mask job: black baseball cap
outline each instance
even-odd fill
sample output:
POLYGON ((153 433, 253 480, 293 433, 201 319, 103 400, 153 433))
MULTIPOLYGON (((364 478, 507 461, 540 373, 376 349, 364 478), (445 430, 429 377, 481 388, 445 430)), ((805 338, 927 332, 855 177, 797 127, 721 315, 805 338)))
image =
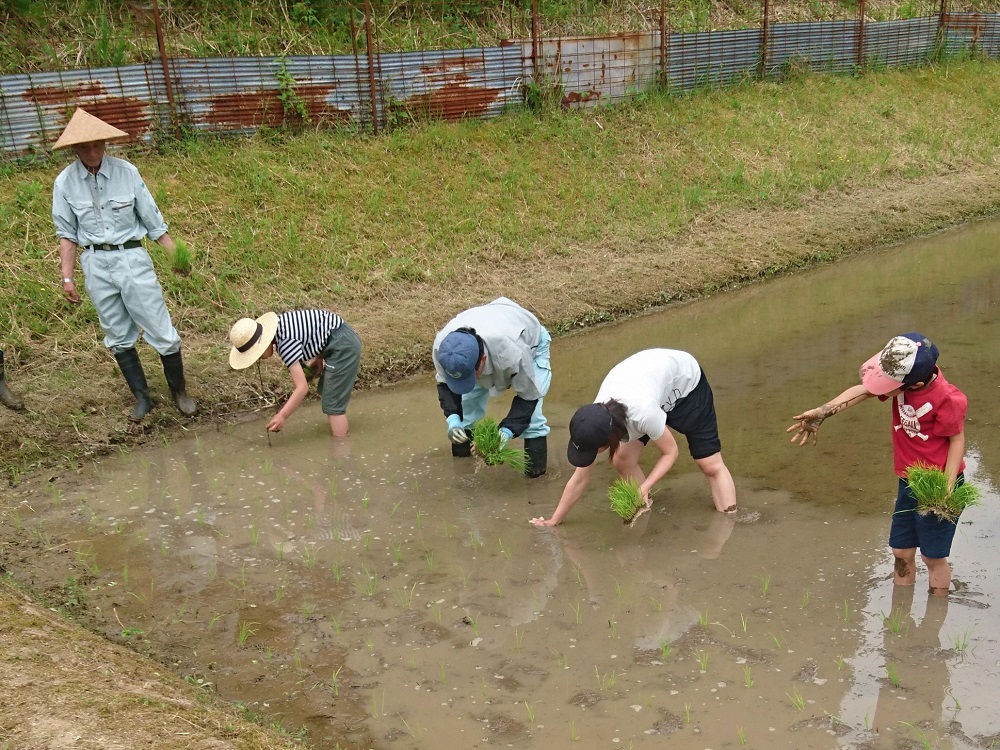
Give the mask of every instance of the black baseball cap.
POLYGON ((600 449, 609 443, 612 433, 612 420, 610 412, 603 404, 593 403, 579 408, 571 419, 569 427, 570 437, 567 452, 568 461, 575 467, 587 467, 594 463, 600 449))

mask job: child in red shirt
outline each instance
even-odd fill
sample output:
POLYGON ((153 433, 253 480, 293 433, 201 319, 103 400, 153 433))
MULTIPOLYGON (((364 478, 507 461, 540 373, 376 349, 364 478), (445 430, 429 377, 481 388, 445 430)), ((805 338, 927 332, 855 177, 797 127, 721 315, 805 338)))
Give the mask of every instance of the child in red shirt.
POLYGON ((946 380, 937 365, 938 349, 928 338, 919 333, 907 333, 893 338, 884 348, 860 367, 861 384, 853 386, 822 406, 795 416, 796 422, 787 431, 796 431, 791 441, 803 445, 811 438, 815 444, 819 427, 826 418, 875 396, 882 401, 892 399, 894 469, 900 481, 890 533, 889 543, 895 557, 894 580, 897 585, 914 585, 916 572, 915 561, 917 546, 928 569, 930 594, 947 596, 952 582, 948 560, 957 522, 943 519, 932 513, 921 515, 916 512, 917 503, 905 480, 907 468, 919 463, 943 470, 947 474, 949 491, 964 481, 964 422, 968 401, 961 391, 946 380))

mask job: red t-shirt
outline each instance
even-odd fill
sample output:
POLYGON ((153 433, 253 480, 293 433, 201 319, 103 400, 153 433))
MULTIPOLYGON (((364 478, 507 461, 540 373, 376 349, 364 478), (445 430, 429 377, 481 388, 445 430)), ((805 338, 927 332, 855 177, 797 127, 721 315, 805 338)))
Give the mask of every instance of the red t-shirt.
MULTIPOLYGON (((904 478, 907 467, 920 463, 944 470, 950 442, 949 438, 962 432, 967 408, 967 398, 958 388, 948 382, 938 368, 937 376, 930 385, 919 391, 906 391, 893 398, 892 421, 893 427, 894 469, 897 476, 904 478)), ((964 470, 965 464, 963 459, 959 471, 964 470)))

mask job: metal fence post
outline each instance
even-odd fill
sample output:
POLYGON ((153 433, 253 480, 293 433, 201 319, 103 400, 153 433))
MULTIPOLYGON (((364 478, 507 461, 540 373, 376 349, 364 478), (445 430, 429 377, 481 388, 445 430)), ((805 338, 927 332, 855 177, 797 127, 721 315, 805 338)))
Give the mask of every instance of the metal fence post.
POLYGON ((858 42, 857 47, 857 66, 860 70, 864 68, 864 54, 866 10, 866 0, 859 0, 858 42))
POLYGON ((158 0, 152 0, 152 4, 156 34, 168 102, 171 123, 173 128, 175 138, 180 139, 181 134, 175 102, 172 90, 171 76, 162 28, 158 0))
POLYGON ((371 4, 370 0, 365 0, 365 22, 366 42, 368 61, 368 73, 371 99, 373 128, 373 133, 377 135, 379 131, 377 95, 375 78, 371 4))
POLYGON ((666 88, 668 79, 667 72, 667 64, 666 23, 666 15, 665 10, 666 4, 666 0, 661 0, 660 5, 659 25, 660 37, 660 82, 661 88, 666 88))
POLYGON ((762 10, 763 16, 761 30, 761 56, 759 76, 762 80, 766 78, 768 66, 769 47, 768 44, 769 40, 770 0, 762 0, 762 10))

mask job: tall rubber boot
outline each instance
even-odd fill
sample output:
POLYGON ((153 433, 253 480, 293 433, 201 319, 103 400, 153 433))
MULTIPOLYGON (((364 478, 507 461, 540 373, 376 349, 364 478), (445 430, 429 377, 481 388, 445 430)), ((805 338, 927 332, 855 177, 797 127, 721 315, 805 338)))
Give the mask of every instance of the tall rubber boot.
POLYGON ((523 442, 529 461, 525 474, 530 478, 536 478, 545 474, 547 467, 547 440, 546 436, 532 438, 525 438, 523 442))
POLYGON ((9 389, 5 381, 3 351, 0 351, 0 403, 10 409, 17 411, 21 411, 25 408, 22 400, 9 389))
POLYGON ((196 403, 186 393, 186 386, 181 351, 167 355, 161 355, 161 360, 165 377, 173 398, 176 408, 184 415, 189 417, 194 415, 197 410, 196 403))
POLYGON ((146 415, 154 408, 155 404, 150 395, 145 375, 138 353, 134 348, 113 354, 124 377, 137 402, 128 418, 134 422, 141 422, 146 415))
POLYGON ((466 433, 469 439, 466 443, 451 443, 452 455, 454 457, 470 457, 472 448, 471 435, 467 429, 466 433))

